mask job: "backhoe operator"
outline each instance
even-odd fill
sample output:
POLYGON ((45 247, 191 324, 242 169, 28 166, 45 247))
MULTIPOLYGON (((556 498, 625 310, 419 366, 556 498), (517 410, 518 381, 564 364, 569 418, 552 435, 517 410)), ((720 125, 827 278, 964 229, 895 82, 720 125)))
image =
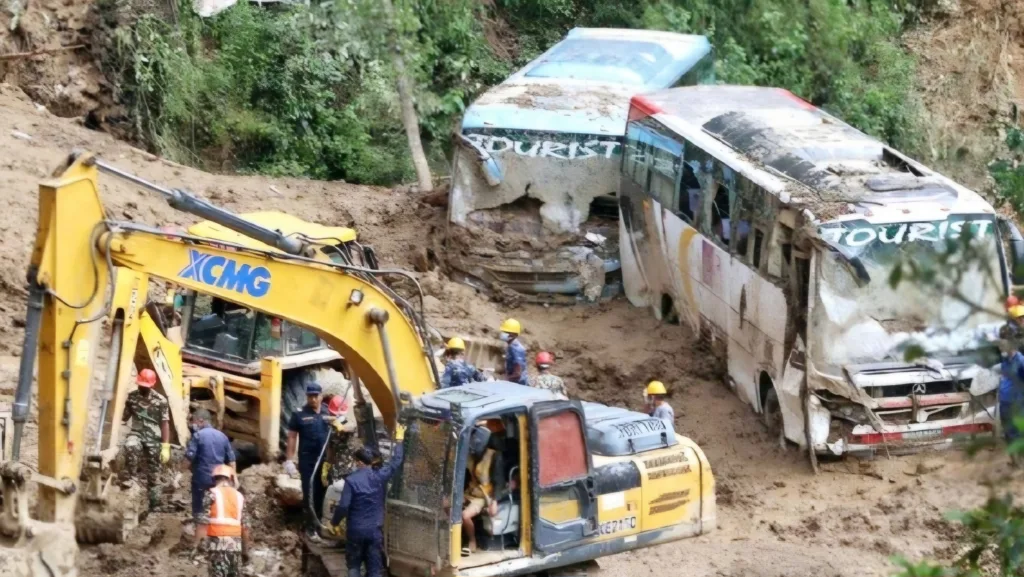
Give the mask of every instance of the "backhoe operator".
POLYGON ((169 412, 167 399, 153 390, 157 379, 156 373, 152 369, 144 368, 137 375, 137 390, 130 392, 126 399, 122 422, 126 423, 132 419, 131 430, 124 443, 126 470, 142 476, 148 492, 149 506, 150 512, 159 506, 159 493, 161 481, 162 465, 170 459, 169 428, 169 412))

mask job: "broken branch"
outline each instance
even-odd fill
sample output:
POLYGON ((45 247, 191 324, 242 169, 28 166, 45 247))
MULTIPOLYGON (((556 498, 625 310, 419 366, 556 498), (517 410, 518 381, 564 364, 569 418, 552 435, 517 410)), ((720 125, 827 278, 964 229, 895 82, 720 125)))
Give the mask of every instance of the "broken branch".
POLYGON ((28 52, 24 52, 8 54, 0 54, 0 61, 4 61, 15 60, 37 56, 56 53, 66 51, 71 51, 87 47, 83 44, 75 44, 77 45, 63 46, 55 48, 40 49, 28 52))

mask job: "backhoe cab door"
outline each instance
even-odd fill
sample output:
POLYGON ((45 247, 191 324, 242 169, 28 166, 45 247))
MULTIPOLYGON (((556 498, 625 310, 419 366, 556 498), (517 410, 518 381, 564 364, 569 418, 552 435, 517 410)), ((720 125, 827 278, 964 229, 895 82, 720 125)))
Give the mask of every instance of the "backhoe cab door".
POLYGON ((387 504, 386 547, 392 565, 408 565, 421 568, 440 567, 449 562, 451 523, 451 500, 455 455, 458 442, 452 422, 420 419, 415 429, 408 423, 403 443, 405 452, 401 470, 393 479, 387 504))
POLYGON ((535 549, 546 554, 565 550, 596 534, 597 504, 593 466, 585 432, 585 419, 582 405, 577 401, 548 401, 533 405, 530 410, 530 475, 532 490, 533 545, 535 549))

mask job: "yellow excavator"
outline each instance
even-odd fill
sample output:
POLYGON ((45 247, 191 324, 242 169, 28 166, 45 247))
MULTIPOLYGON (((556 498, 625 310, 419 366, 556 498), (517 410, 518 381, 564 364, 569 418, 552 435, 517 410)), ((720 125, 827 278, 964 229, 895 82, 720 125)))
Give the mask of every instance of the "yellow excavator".
MULTIPOLYGON (((380 280, 386 275, 408 275, 400 270, 375 270, 322 257, 333 249, 318 239, 272 230, 216 207, 182 190, 169 190, 119 170, 89 154, 75 153, 40 187, 38 228, 28 274, 29 294, 20 372, 15 395, 11 459, 1 463, 0 568, 13 577, 76 576, 77 537, 85 542, 122 523, 110 509, 110 475, 98 451, 101 432, 93 442, 86 434, 106 420, 111 386, 125 359, 111 358, 102 381, 105 391, 98 415, 89 407, 103 318, 124 318, 138 313, 129 297, 127 310, 113 310, 118 267, 173 283, 289 322, 315 333, 343 356, 354 377, 365 386, 390 432, 404 428, 405 461, 392 484, 386 518, 386 548, 390 572, 395 575, 460 575, 482 577, 535 573, 711 531, 716 523, 713 474, 699 446, 672 431, 672 424, 624 409, 557 399, 546 391, 498 381, 441 390, 422 312, 380 280), (262 243, 232 242, 109 219, 100 200, 97 174, 102 171, 164 195, 169 204, 262 243), (485 512, 475 524, 479 551, 464 557, 461 515, 467 461, 484 450, 503 457, 490 473, 504 486, 498 508, 485 512), (38 468, 22 463, 21 444, 31 410, 33 369, 38 359, 38 468)), ((339 549, 307 544, 303 566, 306 574, 347 575, 339 549)), ((121 349, 115 321, 110 354, 121 349)))

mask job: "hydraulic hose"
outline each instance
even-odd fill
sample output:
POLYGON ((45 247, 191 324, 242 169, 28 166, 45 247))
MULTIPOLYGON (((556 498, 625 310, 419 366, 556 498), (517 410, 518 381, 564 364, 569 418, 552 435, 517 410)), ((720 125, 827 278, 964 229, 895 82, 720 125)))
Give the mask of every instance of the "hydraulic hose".
POLYGON ((20 453, 21 443, 24 427, 30 413, 33 373, 34 367, 38 352, 38 343, 44 305, 45 288, 34 280, 34 271, 30 271, 28 303, 22 353, 19 370, 19 374, 12 417, 14 425, 14 431, 12 447, 12 459, 16 462, 20 460, 20 453))

